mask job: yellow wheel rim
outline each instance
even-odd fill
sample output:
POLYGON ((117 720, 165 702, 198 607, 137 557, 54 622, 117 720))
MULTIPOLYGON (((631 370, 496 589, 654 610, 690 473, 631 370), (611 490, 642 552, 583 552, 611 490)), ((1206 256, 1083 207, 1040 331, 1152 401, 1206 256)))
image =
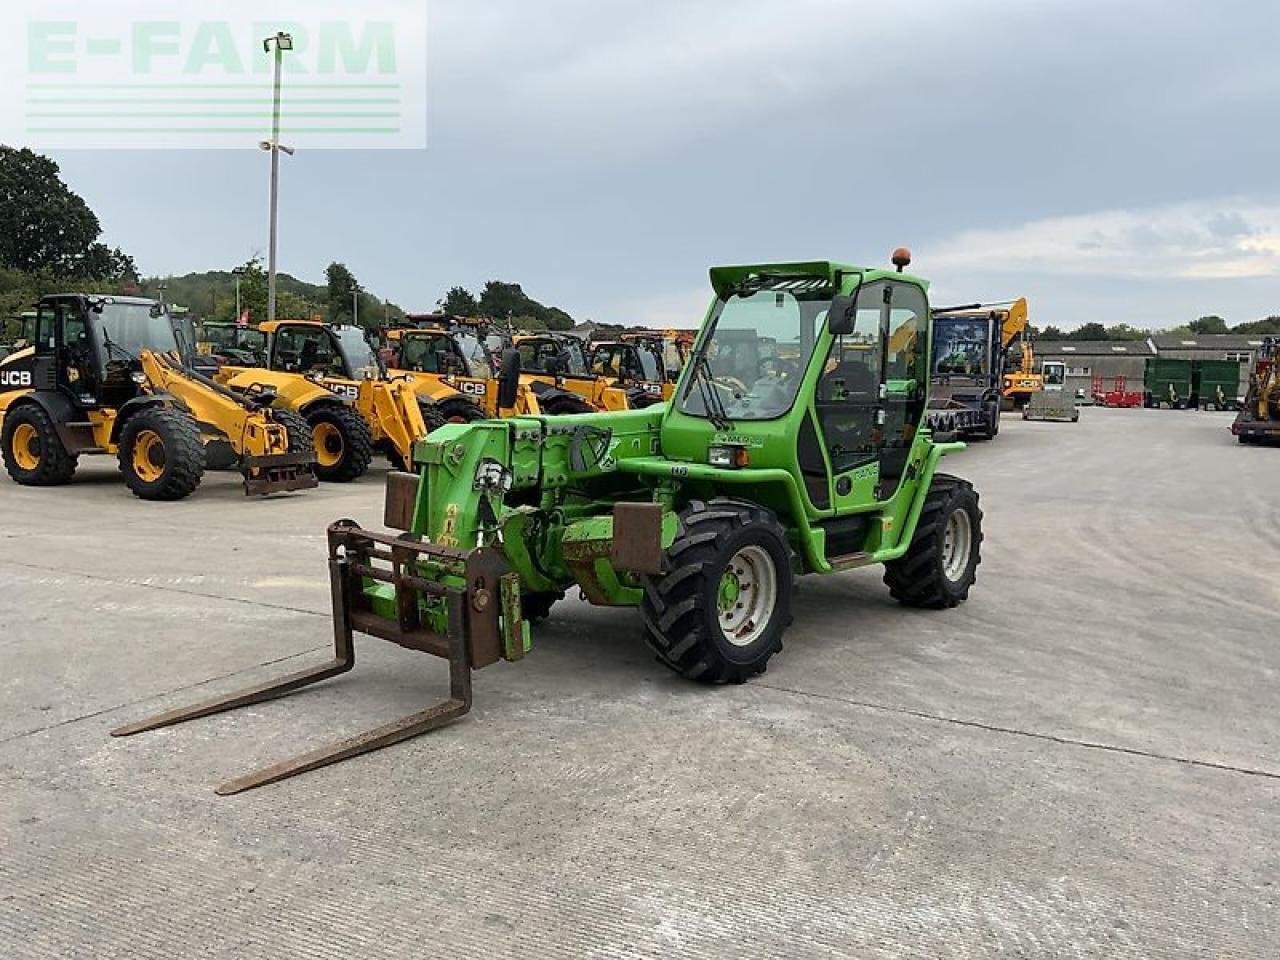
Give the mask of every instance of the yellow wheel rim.
POLYGON ((153 430, 141 430, 134 439, 131 461, 134 472, 143 482, 152 483, 157 481, 163 476, 165 465, 165 452, 163 439, 153 430))
POLYGON ((323 467, 329 468, 337 466, 342 461, 344 448, 343 438, 339 429, 331 423, 324 422, 313 425, 312 436, 317 463, 323 467))
POLYGON ((27 471, 34 470, 39 466, 41 453, 39 437, 38 433, 33 425, 28 423, 21 423, 16 428, 12 437, 12 452, 15 461, 20 468, 27 471))

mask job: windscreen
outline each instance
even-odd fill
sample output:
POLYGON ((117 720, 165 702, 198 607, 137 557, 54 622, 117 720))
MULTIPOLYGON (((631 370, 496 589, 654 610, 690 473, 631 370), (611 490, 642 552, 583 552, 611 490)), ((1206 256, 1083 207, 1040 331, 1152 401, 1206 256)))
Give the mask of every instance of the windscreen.
POLYGON ((109 342, 136 357, 144 349, 164 353, 177 352, 179 348, 170 317, 159 304, 104 302, 98 315, 98 324, 109 342))
POLYGON ((753 292, 733 294, 715 304, 708 328, 690 363, 699 367, 688 377, 678 404, 681 411, 696 416, 726 417, 732 420, 764 420, 783 415, 792 407, 819 330, 830 305, 831 288, 817 282, 783 283, 753 292))
POLYGON ((356 379, 376 379, 380 374, 380 365, 375 351, 366 338, 363 329, 355 326, 342 326, 333 329, 346 361, 346 365, 352 377, 356 379))
POLYGON ((990 351, 990 320, 984 317, 937 316, 934 321, 932 371, 934 376, 959 376, 981 378, 987 376, 990 351))

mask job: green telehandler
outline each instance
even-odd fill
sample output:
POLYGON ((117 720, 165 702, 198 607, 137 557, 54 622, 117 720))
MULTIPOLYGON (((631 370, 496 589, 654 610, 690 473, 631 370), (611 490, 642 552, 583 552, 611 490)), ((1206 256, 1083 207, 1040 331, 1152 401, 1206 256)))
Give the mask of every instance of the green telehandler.
MULTIPOLYGON (((544 618, 571 587, 593 604, 639 607, 645 640, 663 664, 689 679, 715 684, 744 681, 764 671, 790 623, 795 576, 882 565, 890 594, 906 606, 942 610, 964 602, 975 579, 982 539, 979 498, 969 482, 937 472, 939 458, 965 445, 933 442, 927 426, 931 321, 926 282, 904 273, 910 254, 894 253, 896 272, 820 261, 712 268, 715 296, 671 402, 645 409, 554 417, 516 417, 442 426, 414 448, 420 475, 392 473, 387 483, 385 525, 401 534, 369 532, 347 519, 328 528, 335 637, 333 660, 278 680, 113 730, 121 737, 254 703, 345 672, 354 664, 353 633, 367 634, 449 660, 450 697, 423 712, 226 783, 217 792, 236 793, 401 741, 460 718, 472 705, 471 671, 503 660, 518 661, 531 649, 530 623, 544 618), (771 349, 752 349, 753 337, 771 349)), ((510 401, 519 381, 518 353, 505 356, 500 387, 510 401)))

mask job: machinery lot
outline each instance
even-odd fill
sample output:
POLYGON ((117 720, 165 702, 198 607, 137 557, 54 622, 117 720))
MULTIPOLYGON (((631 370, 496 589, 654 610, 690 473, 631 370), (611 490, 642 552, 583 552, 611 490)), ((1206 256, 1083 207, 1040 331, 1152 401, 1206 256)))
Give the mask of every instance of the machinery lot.
POLYGON ((1089 409, 1076 425, 1005 420, 1000 438, 944 462, 979 488, 986 516, 985 558, 970 602, 945 614, 903 610, 889 599, 878 569, 803 582, 786 648, 757 682, 714 690, 687 683, 651 661, 634 611, 559 604, 527 660, 476 673, 476 708, 463 722, 394 748, 234 798, 216 798, 211 787, 226 778, 423 707, 440 695, 445 663, 359 636, 352 674, 280 701, 120 741, 106 735, 117 724, 326 658, 331 647, 323 529, 342 515, 375 527, 382 512, 382 475, 264 502, 244 500, 237 473, 208 474, 198 496, 172 505, 133 500, 106 459, 86 459, 74 485, 49 491, 0 482, 0 691, 0 957, 939 956, 1270 957, 1280 939, 1280 718, 1276 713, 1280 550, 1277 451, 1236 445, 1225 414, 1089 409))

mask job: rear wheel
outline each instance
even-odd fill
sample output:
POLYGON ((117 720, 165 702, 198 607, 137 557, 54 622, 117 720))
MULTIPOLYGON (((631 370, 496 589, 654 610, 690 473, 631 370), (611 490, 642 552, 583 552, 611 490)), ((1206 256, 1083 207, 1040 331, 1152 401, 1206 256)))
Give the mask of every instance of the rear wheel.
POLYGON ((977 494, 968 482, 948 475, 936 474, 926 498, 909 549, 904 556, 885 565, 884 579, 893 597, 905 605, 931 609, 943 609, 957 606, 965 600, 975 579, 983 536, 981 529, 982 515, 977 494))
POLYGON ((542 406, 545 413, 551 416, 560 416, 595 412, 595 408, 585 400, 576 396, 556 396, 546 401, 542 406))
POLYGON ((118 448, 118 459, 125 482, 134 495, 144 500, 171 501, 187 498, 198 486, 205 468, 205 453, 198 427, 188 415, 170 407, 149 407, 128 418, 121 431, 118 448))
POLYGON ((712 683, 742 682, 766 669, 768 659, 781 648, 783 631, 791 621, 792 567, 785 532, 773 513, 759 506, 718 498, 709 502, 693 501, 679 514, 679 534, 664 556, 665 575, 647 578, 641 606, 646 630, 646 641, 662 662, 686 678, 712 683))
POLYGON ((52 418, 44 409, 33 405, 24 405, 5 414, 3 430, 0 436, 6 470, 16 483, 31 486, 50 486, 66 484, 73 478, 78 458, 66 451, 52 418))
POLYGON ((468 423, 485 419, 485 413, 474 401, 462 396, 455 396, 445 399, 437 404, 438 411, 447 423, 468 423))
POLYGON ((328 482, 349 482, 361 476, 367 471, 373 456, 373 443, 369 426, 357 410, 345 405, 327 404, 312 410, 306 417, 316 458, 315 473, 318 479, 328 482))
POLYGON ((547 619, 554 604, 565 597, 563 592, 536 592, 523 594, 521 600, 521 608, 524 619, 531 623, 537 623, 547 619))

